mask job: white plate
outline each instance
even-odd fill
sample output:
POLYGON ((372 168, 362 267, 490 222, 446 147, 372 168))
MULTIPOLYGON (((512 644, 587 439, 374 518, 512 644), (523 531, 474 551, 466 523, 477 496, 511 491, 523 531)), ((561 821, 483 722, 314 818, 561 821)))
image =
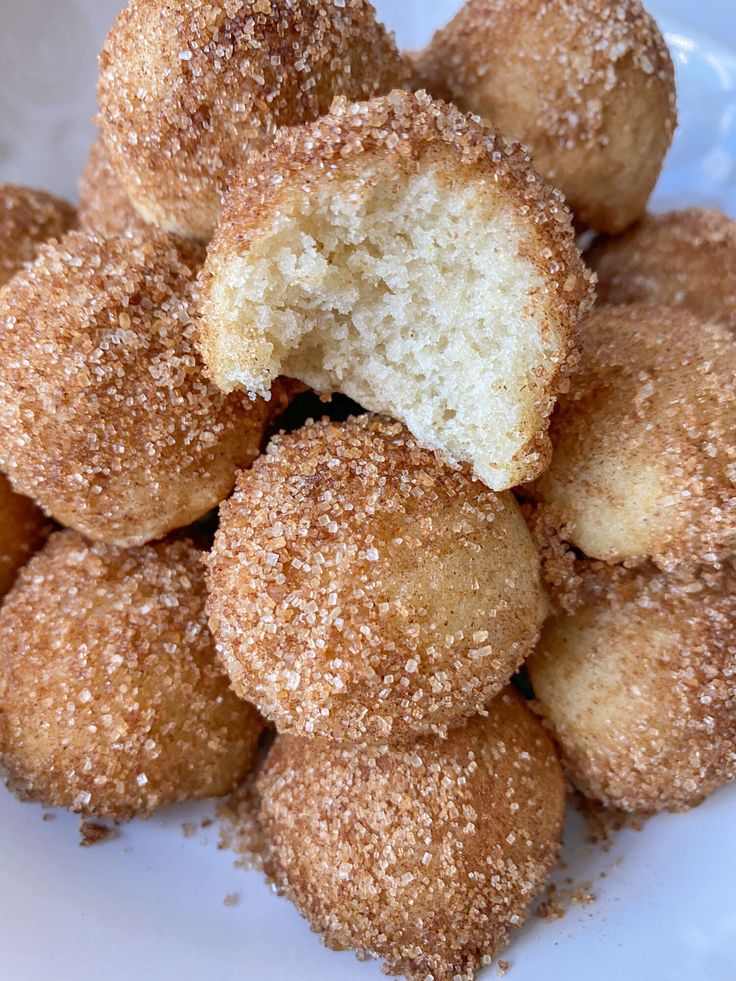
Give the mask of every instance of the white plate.
MULTIPOLYGON (((185 840, 180 823, 201 818, 211 811, 206 804, 170 809, 150 821, 123 826, 120 838, 88 849, 78 848, 77 819, 60 812, 44 823, 41 807, 20 803, 0 789, 0 981, 131 981, 215 981, 241 978, 262 981, 338 981, 381 978, 379 966, 325 950, 290 904, 270 894, 257 873, 235 870, 231 853, 218 851, 216 826, 185 840), (227 893, 240 894, 237 906, 222 905, 227 893)), ((595 978, 599 981, 694 981, 735 981, 736 968, 736 786, 721 791, 692 813, 656 817, 640 832, 622 831, 609 854, 585 843, 585 827, 573 814, 566 830, 565 869, 557 878, 591 882, 596 903, 572 907, 563 919, 550 923, 536 918, 519 933, 504 957, 511 963, 511 981, 557 981, 595 978)), ((119 3, 111 0, 0 0, 0 179, 26 181, 71 195, 92 134, 95 62, 93 56, 119 3)), ((655 199, 657 208, 685 203, 715 203, 736 215, 736 54, 711 38, 662 18, 677 62, 682 124, 655 199)), ((377 6, 407 46, 419 46, 457 5, 456 0, 379 0, 377 6)), ((733 12, 724 21, 736 42, 733 12)), ((714 2, 705 11, 716 24, 714 2)))

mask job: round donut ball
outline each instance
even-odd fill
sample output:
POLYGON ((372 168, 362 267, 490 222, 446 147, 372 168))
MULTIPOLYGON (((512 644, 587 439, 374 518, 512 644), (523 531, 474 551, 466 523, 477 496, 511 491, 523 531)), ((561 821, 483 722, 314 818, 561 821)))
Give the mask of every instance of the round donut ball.
POLYGON ((113 163, 138 211, 148 221, 183 236, 207 239, 214 228, 229 174, 236 164, 270 143, 277 128, 311 121, 327 111, 335 95, 360 100, 404 84, 410 76, 391 35, 376 20, 373 5, 365 0, 244 0, 214 4, 209 0, 130 0, 113 25, 101 53, 98 92, 100 126, 113 163))
POLYGON ((46 192, 10 184, 0 184, 0 286, 5 285, 25 264, 34 260, 42 244, 52 238, 60 238, 76 223, 76 211, 70 204, 46 192))
POLYGON ((199 251, 176 242, 171 236, 107 237, 73 231, 60 243, 45 246, 35 263, 17 276, 0 295, 0 463, 17 491, 28 494, 59 521, 93 538, 120 545, 138 545, 192 522, 217 505, 232 490, 237 469, 249 465, 259 452, 270 410, 264 401, 224 395, 206 378, 194 341, 195 327, 191 318, 199 251))
POLYGON ((12 585, 18 571, 44 540, 50 528, 48 520, 30 499, 14 492, 6 477, 0 473, 0 598, 5 595, 12 585))
POLYGON ((127 193, 112 165, 103 141, 99 136, 92 146, 79 185, 79 222, 81 228, 107 236, 124 234, 131 231, 144 233, 151 231, 151 226, 140 216, 131 203, 127 193))
POLYGON ((550 431, 555 449, 551 466, 534 488, 549 525, 588 557, 611 562, 651 560, 665 568, 682 562, 715 561, 731 553, 736 545, 736 400, 733 377, 736 371, 736 338, 726 326, 703 322, 681 309, 635 305, 599 307, 584 324, 581 363, 568 395, 561 399, 550 431))
POLYGON ((445 738, 425 737, 409 748, 386 751, 285 736, 278 737, 258 778, 260 818, 266 842, 266 868, 280 889, 331 947, 355 949, 385 960, 388 971, 413 979, 469 977, 505 945, 509 931, 523 924, 530 903, 541 890, 557 858, 563 821, 565 790, 561 768, 550 739, 518 697, 508 691, 493 701, 488 718, 477 717, 445 738))
POLYGON ((539 708, 562 749, 563 762, 570 779, 583 793, 607 805, 632 812, 687 809, 697 804, 708 794, 736 776, 736 579, 733 570, 721 577, 681 581, 652 572, 615 581, 608 592, 572 615, 554 618, 545 624, 539 648, 527 664, 539 708))
POLYGON ((585 258, 598 275, 598 295, 602 302, 619 304, 637 302, 684 307, 703 319, 716 319, 736 330, 736 222, 717 210, 691 208, 660 215, 648 215, 619 239, 605 240, 589 251, 585 258))
POLYGON ((580 222, 615 235, 641 217, 673 137, 677 118, 673 64, 660 30, 638 0, 550 0, 467 0, 453 20, 436 34, 418 62, 420 76, 431 91, 487 118, 504 133, 529 145, 538 171, 561 189, 580 222))
POLYGON ((234 175, 224 214, 209 252, 202 279, 202 352, 213 378, 226 392, 240 387, 263 396, 279 374, 298 378, 320 393, 342 392, 366 408, 403 421, 421 444, 440 451, 449 462, 470 462, 476 476, 494 490, 505 490, 539 474, 549 461, 548 420, 558 392, 564 387, 579 319, 592 303, 592 280, 575 246, 570 217, 559 194, 547 186, 532 168, 526 151, 448 105, 399 91, 359 105, 337 100, 329 114, 309 126, 281 131, 272 147, 234 175))
POLYGON ((538 558, 518 506, 510 494, 497 495, 469 477, 467 470, 447 468, 433 453, 420 448, 402 424, 369 414, 339 424, 325 420, 274 440, 252 469, 240 475, 234 496, 222 506, 220 526, 209 561, 210 625, 236 692, 254 703, 282 731, 356 741, 391 741, 444 730, 481 709, 505 684, 533 647, 546 612, 538 558))
POLYGON ((205 589, 201 553, 184 540, 125 550, 103 544, 90 544, 74 531, 55 533, 44 548, 24 568, 0 610, 0 760, 9 774, 10 785, 23 797, 99 817, 122 819, 148 814, 168 802, 225 794, 249 771, 263 724, 254 708, 233 695, 217 659, 205 615, 205 589))

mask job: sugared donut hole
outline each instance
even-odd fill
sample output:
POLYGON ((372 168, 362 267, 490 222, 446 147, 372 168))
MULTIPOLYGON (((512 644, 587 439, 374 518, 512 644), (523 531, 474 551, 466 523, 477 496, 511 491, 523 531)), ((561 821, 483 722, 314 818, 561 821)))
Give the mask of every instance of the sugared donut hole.
POLYGON ((23 570, 0 610, 0 761, 19 796, 95 816, 119 819, 148 814, 171 801, 228 793, 250 769, 263 724, 255 710, 232 693, 218 660, 205 617, 205 588, 201 553, 185 538, 130 550, 87 542, 74 531, 57 532, 23 570))
POLYGON ((676 124, 675 91, 672 61, 660 29, 638 0, 567 0, 542 3, 537 0, 466 0, 450 23, 436 33, 427 48, 416 59, 416 72, 432 93, 492 121, 503 133, 528 145, 538 171, 563 192, 568 203, 582 223, 617 235, 640 217, 655 184, 676 124))
POLYGON ((0 369, 0 460, 15 489, 32 497, 58 521, 95 539, 129 547, 159 538, 200 518, 230 493, 238 467, 247 466, 258 455, 273 408, 281 403, 280 382, 274 385, 271 403, 248 400, 244 394, 225 395, 208 379, 196 347, 196 329, 192 315, 196 297, 196 274, 204 252, 198 245, 153 232, 103 237, 92 232, 71 232, 60 242, 46 245, 33 265, 15 276, 0 294, 0 333, 4 354, 0 369))
POLYGON ((564 812, 564 783, 560 766, 548 736, 517 697, 505 692, 491 703, 488 718, 477 717, 445 738, 424 738, 403 749, 364 748, 278 736, 257 781, 261 823, 265 838, 265 865, 275 881, 330 946, 361 950, 386 960, 388 969, 412 979, 470 977, 503 946, 511 929, 520 926, 556 860, 564 812))
POLYGON ((663 214, 649 214, 623 236, 597 242, 586 255, 586 260, 598 276, 598 294, 601 302, 613 304, 638 303, 684 307, 702 319, 716 320, 736 329, 736 221, 716 209, 688 208, 663 214))
POLYGON ((376 19, 375 7, 367 0, 284 0, 277 2, 189 0, 129 0, 111 28, 101 53, 98 85, 99 121, 112 160, 141 216, 167 231, 205 240, 211 237, 232 169, 268 145, 279 127, 300 125, 327 112, 335 95, 360 100, 406 84, 409 74, 392 35, 376 19))
MULTIPOLYGON (((520 221, 499 192, 494 215, 478 203, 476 186, 450 183, 446 174, 428 162, 410 176, 389 173, 381 163, 361 159, 360 178, 320 183, 252 247, 246 262, 231 258, 216 291, 216 303, 227 312, 219 347, 233 362, 232 378, 249 388, 253 379, 238 369, 240 323, 255 322, 274 372, 300 378, 317 391, 343 390, 365 407, 398 415, 429 445, 442 446, 451 459, 472 459, 482 446, 485 461, 511 460, 519 449, 519 432, 529 428, 536 407, 528 383, 531 369, 546 362, 545 337, 526 315, 531 295, 544 289, 543 279, 519 251, 520 221), (476 399, 467 394, 478 389, 477 364, 484 364, 484 386, 476 399)), ((492 487, 505 478, 486 462, 481 474, 492 487)))
POLYGON ((734 552, 736 541, 733 429, 736 424, 736 403, 733 392, 733 368, 736 346, 729 328, 697 319, 686 310, 645 304, 601 305, 584 322, 581 361, 569 393, 559 401, 550 431, 555 451, 550 467, 534 486, 543 520, 588 557, 612 563, 652 559, 663 568, 706 561, 716 563, 734 552))
POLYGON ((609 589, 584 602, 574 614, 555 617, 546 623, 537 651, 527 663, 538 707, 558 741, 569 778, 585 795, 626 811, 682 810, 693 806, 736 775, 736 702, 733 691, 736 646, 734 584, 733 573, 702 573, 698 579, 667 577, 648 570, 638 575, 616 571, 610 576, 609 589))
POLYGON ((442 732, 481 709, 509 680, 534 643, 547 609, 536 550, 512 494, 491 492, 462 469, 453 470, 421 448, 402 425, 380 416, 364 415, 337 425, 326 420, 272 441, 267 454, 241 475, 232 498, 221 507, 221 524, 210 559, 210 624, 236 691, 253 702, 283 731, 357 741, 410 741, 426 731, 442 732))

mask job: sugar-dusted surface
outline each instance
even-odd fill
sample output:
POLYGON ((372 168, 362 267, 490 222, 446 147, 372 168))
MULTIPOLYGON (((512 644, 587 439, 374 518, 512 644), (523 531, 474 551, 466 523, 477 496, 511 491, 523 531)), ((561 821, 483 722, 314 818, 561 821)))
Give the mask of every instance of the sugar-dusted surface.
POLYGON ((111 29, 101 55, 98 87, 99 119, 107 147, 131 197, 145 218, 172 232, 206 239, 212 233, 231 169, 245 157, 269 144, 278 127, 309 122, 328 110, 334 96, 361 99, 387 91, 405 82, 408 74, 391 35, 375 19, 375 11, 367 0, 295 0, 285 3, 270 0, 178 0, 131 0, 111 29))
POLYGON ((470 478, 466 469, 452 469, 418 445, 402 424, 375 416, 362 416, 338 425, 325 420, 274 440, 252 469, 241 474, 233 497, 221 507, 221 524, 210 559, 210 624, 236 691, 255 703, 282 731, 354 740, 392 740, 444 729, 477 711, 506 684, 533 645, 546 611, 537 555, 519 509, 510 493, 498 495, 470 478))
POLYGON ((604 306, 597 308, 584 324, 581 363, 569 395, 562 398, 550 430, 555 450, 551 467, 535 486, 547 524, 589 557, 610 561, 653 559, 664 567, 683 562, 716 561, 731 553, 736 543, 736 397, 734 391, 736 348, 733 332, 726 326, 701 321, 684 309, 639 305, 604 306))
POLYGON ((569 213, 560 196, 533 171, 527 152, 478 120, 428 96, 398 92, 357 105, 337 100, 328 114, 309 126, 283 130, 263 156, 241 167, 233 182, 202 276, 202 351, 214 379, 226 392, 238 387, 264 395, 279 372, 300 378, 318 391, 340 391, 367 408, 402 420, 424 446, 439 450, 450 461, 470 462, 477 477, 496 490, 505 490, 542 471, 550 454, 545 430, 558 392, 566 386, 575 348, 577 323, 593 299, 592 280, 575 247, 569 213))
MULTIPOLYGON (((182 806, 124 827, 120 839, 92 849, 78 848, 77 817, 56 811, 56 821, 42 822, 40 807, 20 803, 7 792, 0 795, 0 823, 2 827, 0 897, 4 928, 3 966, 8 977, 45 981, 51 975, 96 980, 103 962, 107 981, 130 981, 131 976, 169 981, 196 981, 248 971, 263 981, 374 981, 382 976, 377 965, 324 949, 289 902, 265 890, 260 875, 234 871, 230 853, 216 851, 214 834, 203 844, 204 831, 185 841, 179 823, 206 815, 208 805, 182 806), (223 909, 222 898, 230 890, 242 892, 242 903, 234 910, 223 909)), ((594 884, 597 900, 593 906, 574 906, 555 923, 533 917, 502 956, 512 964, 506 981, 591 977, 606 979, 667 977, 667 981, 728 981, 736 976, 736 946, 733 942, 733 882, 736 877, 736 785, 714 794, 693 813, 656 816, 641 833, 623 831, 608 856, 585 844, 583 822, 573 813, 566 830, 566 872, 578 882, 608 874, 594 884), (691 896, 696 883, 697 902, 682 899, 691 896)), ((3 49, 18 52, 20 37, 8 28, 26 11, 37 27, 23 36, 22 60, 4 59, 0 137, 3 173, 56 190, 71 195, 87 150, 81 122, 93 113, 94 57, 88 51, 87 100, 81 103, 60 90, 67 77, 54 76, 52 98, 26 94, 21 73, 47 76, 48 36, 59 55, 81 61, 75 23, 90 30, 112 18, 121 0, 37 0, 31 5, 7 5, 3 49), (66 17, 71 44, 61 45, 60 34, 49 35, 49 18, 55 26, 66 17), (52 141, 63 132, 63 145, 52 141)), ((727 35, 736 32, 729 0, 710 0, 694 9, 692 0, 659 0, 656 8, 713 24, 711 39, 669 18, 664 25, 677 40, 684 125, 679 137, 680 152, 668 162, 658 198, 659 206, 679 207, 684 199, 733 205, 733 114, 729 109, 727 35)), ((418 45, 454 10, 452 0, 378 0, 379 13, 411 45, 418 45)), ((480 977, 493 981, 496 967, 489 967, 480 977)))
POLYGON ((70 204, 44 191, 3 183, 0 187, 0 287, 8 282, 25 264, 34 260, 42 244, 52 238, 59 238, 76 223, 76 211, 70 204))
POLYGON ((551 741, 515 693, 505 692, 491 704, 489 718, 475 718, 444 740, 431 736, 404 750, 359 749, 317 740, 278 737, 257 780, 261 818, 266 840, 266 866, 276 883, 331 946, 352 948, 383 959, 390 970, 417 981, 432 977, 440 981, 469 978, 505 944, 509 930, 523 924, 528 906, 541 890, 557 857, 564 812, 564 781, 551 741))
POLYGON ((659 215, 651 214, 620 238, 602 241, 587 253, 586 258, 599 277, 598 294, 602 302, 617 304, 639 302, 668 306, 682 306, 701 318, 718 320, 736 330, 736 221, 715 209, 691 208, 659 215))
POLYGON ((146 232, 151 228, 133 207, 122 183, 111 163, 102 138, 98 137, 92 146, 79 183, 79 220, 82 228, 96 232, 102 235, 117 235, 132 231, 146 232))
POLYGON ((612 576, 609 590, 571 615, 554 618, 545 625, 537 652, 528 664, 539 708, 562 747, 564 766, 575 785, 590 796, 627 812, 690 808, 736 775, 736 578, 732 568, 723 573, 702 572, 697 579, 678 578, 651 571, 612 576))
POLYGON ((0 610, 0 760, 9 773, 10 784, 20 795, 94 816, 124 818, 146 813, 173 801, 225 793, 247 774, 263 724, 254 709, 232 694, 215 654, 213 640, 206 624, 204 572, 200 552, 185 540, 128 550, 87 542, 74 531, 55 532, 43 550, 25 567, 0 610))
POLYGON ((418 62, 419 76, 434 94, 452 99, 463 108, 485 116, 508 135, 529 144, 538 170, 564 192, 570 205, 583 223, 616 234, 642 215, 673 136, 676 116, 673 64, 659 28, 637 0, 468 0, 449 24, 438 32, 418 62))
POLYGON ((262 402, 222 394, 205 376, 194 342, 191 308, 196 292, 196 270, 202 251, 163 235, 104 238, 75 231, 59 243, 44 247, 38 259, 0 293, 0 342, 4 351, 0 372, 0 463, 16 488, 34 498, 58 520, 94 538, 121 544, 140 544, 193 521, 218 504, 232 490, 237 467, 248 465, 259 452, 270 409, 262 402))

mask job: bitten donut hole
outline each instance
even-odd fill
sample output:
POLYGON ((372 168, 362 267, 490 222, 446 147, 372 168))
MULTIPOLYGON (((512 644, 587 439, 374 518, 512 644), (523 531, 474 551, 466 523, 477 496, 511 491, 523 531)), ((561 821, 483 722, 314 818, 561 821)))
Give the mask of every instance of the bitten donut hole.
POLYGON ((424 162, 414 173, 391 173, 386 166, 361 164, 361 174, 345 179, 322 180, 287 197, 271 226, 244 250, 228 257, 212 293, 218 320, 218 378, 263 395, 278 374, 297 377, 320 392, 342 391, 369 410, 385 412, 404 421, 424 446, 441 450, 451 461, 472 460, 477 475, 495 490, 512 485, 517 467, 533 468, 540 454, 530 449, 530 435, 538 432, 550 378, 559 368, 560 341, 552 318, 535 315, 534 298, 546 294, 547 286, 524 246, 534 249, 527 219, 522 219, 500 189, 451 183, 439 167, 424 162))

